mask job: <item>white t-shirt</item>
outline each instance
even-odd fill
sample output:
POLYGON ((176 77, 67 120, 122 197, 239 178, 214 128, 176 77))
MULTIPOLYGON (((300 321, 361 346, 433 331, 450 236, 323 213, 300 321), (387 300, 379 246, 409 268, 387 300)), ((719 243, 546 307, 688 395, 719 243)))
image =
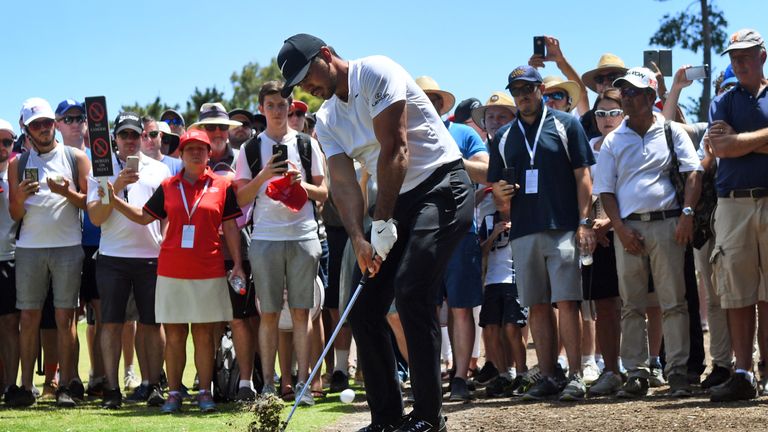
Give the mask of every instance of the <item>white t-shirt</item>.
MULTIPOLYGON (((619 127, 606 136, 602 144, 594 173, 593 194, 612 193, 616 195, 621 217, 625 218, 632 213, 643 213, 681 208, 676 200, 675 189, 669 177, 668 170, 671 159, 664 132, 664 119, 659 113, 654 113, 656 120, 643 137, 627 126, 626 118, 619 127)), ((681 126, 673 122, 671 126, 672 141, 680 166, 680 172, 703 171, 691 140, 681 126)))
POLYGON ((0 261, 8 261, 14 259, 15 243, 15 233, 16 225, 10 216, 9 209, 9 188, 7 164, 6 169, 0 172, 0 184, 3 190, 0 200, 0 261))
POLYGON ((67 156, 64 144, 58 142, 55 148, 49 152, 41 155, 34 149, 29 150, 30 154, 25 169, 38 168, 39 191, 26 199, 24 206, 26 212, 23 219, 19 238, 17 242, 17 247, 28 248, 43 248, 64 247, 81 245, 82 232, 80 216, 80 209, 70 202, 63 196, 51 191, 47 183, 47 178, 60 175, 69 181, 69 189, 75 192, 77 179, 72 179, 72 169, 67 156))
POLYGON ((399 101, 406 100, 407 124, 408 168, 400 192, 401 194, 412 189, 426 179, 441 165, 462 158, 459 149, 429 99, 408 73, 398 64, 385 56, 371 56, 349 62, 348 80, 349 90, 348 102, 344 102, 335 96, 324 102, 317 114, 316 134, 328 158, 343 153, 362 163, 374 179, 377 180, 377 163, 380 147, 373 130, 373 119, 389 106, 399 101))
MULTIPOLYGON (((281 177, 276 176, 264 182, 258 192, 252 217, 253 221, 251 238, 255 240, 283 241, 292 240, 308 240, 317 238, 317 223, 315 219, 312 203, 308 200, 299 212, 294 212, 279 201, 274 200, 265 194, 268 183, 281 177)), ((279 144, 285 144, 288 149, 288 158, 301 172, 305 182, 309 182, 310 177, 325 177, 321 149, 316 140, 311 139, 311 151, 312 155, 311 166, 311 176, 304 172, 297 146, 296 131, 290 130, 279 144)), ((252 173, 248 165, 245 151, 240 151, 237 158, 235 180, 250 180, 259 172, 252 173)), ((263 165, 271 158, 273 145, 278 144, 263 131, 260 135, 261 147, 261 160, 263 165)))
MULTIPOLYGON (((509 236, 509 231, 504 231, 494 241, 487 258, 487 270, 484 282, 485 286, 493 284, 510 284, 515 282, 515 273, 509 236)), ((483 234, 483 238, 490 238, 495 226, 495 219, 494 214, 487 214, 484 218, 481 228, 485 230, 483 234)))
MULTIPOLYGON (((116 210, 112 210, 110 215, 101 226, 101 236, 99 248, 99 253, 106 256, 128 258, 156 258, 159 254, 162 237, 160 221, 155 221, 147 225, 142 225, 131 221, 116 210)), ((120 198, 125 199, 133 206, 142 207, 160 186, 163 180, 171 176, 171 172, 166 164, 139 153, 139 180, 135 183, 128 185, 120 194, 120 198)), ((98 190, 98 181, 89 174, 87 202, 99 201, 98 190)), ((124 164, 113 153, 112 162, 115 174, 108 179, 113 185, 124 164)))

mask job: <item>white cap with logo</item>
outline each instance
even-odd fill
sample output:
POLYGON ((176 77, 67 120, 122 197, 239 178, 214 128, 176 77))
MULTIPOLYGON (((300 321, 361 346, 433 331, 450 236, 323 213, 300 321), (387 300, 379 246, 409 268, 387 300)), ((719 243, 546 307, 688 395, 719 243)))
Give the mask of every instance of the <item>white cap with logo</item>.
POLYGON ((22 123, 27 127, 31 122, 40 118, 47 118, 55 121, 55 114, 49 103, 44 99, 37 97, 27 99, 23 102, 21 111, 22 123))

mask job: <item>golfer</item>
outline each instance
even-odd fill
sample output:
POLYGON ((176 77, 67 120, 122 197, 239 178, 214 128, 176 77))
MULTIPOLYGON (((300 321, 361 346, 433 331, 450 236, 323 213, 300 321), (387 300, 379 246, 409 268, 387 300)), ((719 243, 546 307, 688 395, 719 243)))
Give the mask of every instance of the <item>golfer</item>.
POLYGON ((297 34, 286 40, 278 56, 278 64, 286 81, 283 93, 284 98, 297 86, 326 101, 317 113, 316 134, 327 156, 332 190, 339 212, 354 248, 360 270, 368 272, 371 277, 350 314, 350 322, 364 371, 367 400, 372 413, 372 424, 360 431, 445 431, 445 422, 441 414, 440 355, 440 328, 434 304, 448 259, 470 226, 473 214, 473 196, 459 150, 427 96, 403 68, 387 57, 373 56, 350 61, 340 58, 334 49, 318 38, 307 34, 297 34), (411 413, 404 417, 401 393, 395 372, 395 358, 385 316, 394 297, 407 340, 412 385, 415 402, 411 413), (353 159, 362 163, 378 184, 370 242, 363 230, 363 196, 356 180, 353 159))

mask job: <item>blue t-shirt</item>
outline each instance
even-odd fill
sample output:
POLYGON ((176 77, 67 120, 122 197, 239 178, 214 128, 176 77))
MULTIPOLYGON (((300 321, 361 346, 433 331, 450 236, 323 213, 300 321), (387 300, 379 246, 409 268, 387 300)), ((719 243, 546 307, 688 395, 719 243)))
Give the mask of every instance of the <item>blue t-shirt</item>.
POLYGON ((164 163, 168 167, 170 171, 172 176, 174 176, 182 170, 183 166, 183 162, 179 159, 164 155, 160 162, 164 163))
MULTIPOLYGON (((85 246, 98 247, 100 242, 100 236, 101 232, 100 227, 95 226, 91 221, 88 215, 87 211, 83 211, 82 236, 82 245, 85 246)), ((90 161, 91 159, 91 149, 86 147, 85 151, 90 161)))
POLYGON ((476 154, 482 152, 487 152, 487 149, 483 141, 476 131, 470 127, 462 124, 458 124, 447 121, 445 123, 451 135, 456 142, 461 152, 464 159, 469 159, 476 154))
MULTIPOLYGON (((764 88, 762 92, 756 98, 738 84, 734 88, 715 98, 710 106, 709 115, 709 123, 718 120, 726 121, 737 133, 754 131, 768 127, 768 88, 764 88)), ((768 154, 759 154, 754 152, 739 157, 731 158, 720 158, 718 164, 716 185, 718 196, 727 196, 733 189, 768 188, 768 154)))
MULTIPOLYGON (((584 131, 578 120, 571 114, 548 109, 534 158, 533 168, 538 170, 538 194, 525 194, 526 170, 530 169, 530 157, 521 131, 518 125, 519 118, 499 129, 490 145, 490 158, 488 174, 488 182, 496 182, 502 179, 505 165, 499 150, 501 138, 509 131, 504 148, 505 158, 509 166, 516 168, 516 183, 520 185, 520 191, 512 198, 510 239, 514 239, 527 235, 548 230, 575 230, 578 226, 579 218, 578 201, 574 169, 591 166, 596 162, 584 131), (567 139, 567 153, 564 145, 567 139)), ((532 126, 522 122, 529 143, 533 146, 540 119, 540 115, 532 126)))

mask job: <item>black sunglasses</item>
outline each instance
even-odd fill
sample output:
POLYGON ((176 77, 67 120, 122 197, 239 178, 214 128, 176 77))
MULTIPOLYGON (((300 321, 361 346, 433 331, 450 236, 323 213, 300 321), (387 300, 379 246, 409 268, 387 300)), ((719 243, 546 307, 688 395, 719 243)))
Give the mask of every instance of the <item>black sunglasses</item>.
POLYGON ((518 87, 510 87, 509 90, 513 97, 518 97, 530 94, 534 92, 538 85, 534 84, 528 84, 518 87))
POLYGON ((14 140, 10 139, 3 139, 0 141, 4 147, 9 147, 13 145, 14 144, 14 140))
POLYGON ((209 132, 212 132, 218 129, 220 131, 228 131, 230 126, 225 124, 206 124, 205 126, 204 124, 204 129, 209 132))
POLYGON ((75 122, 79 124, 82 124, 86 119, 85 115, 79 115, 77 116, 66 116, 60 119, 62 121, 66 124, 69 125, 75 122))

